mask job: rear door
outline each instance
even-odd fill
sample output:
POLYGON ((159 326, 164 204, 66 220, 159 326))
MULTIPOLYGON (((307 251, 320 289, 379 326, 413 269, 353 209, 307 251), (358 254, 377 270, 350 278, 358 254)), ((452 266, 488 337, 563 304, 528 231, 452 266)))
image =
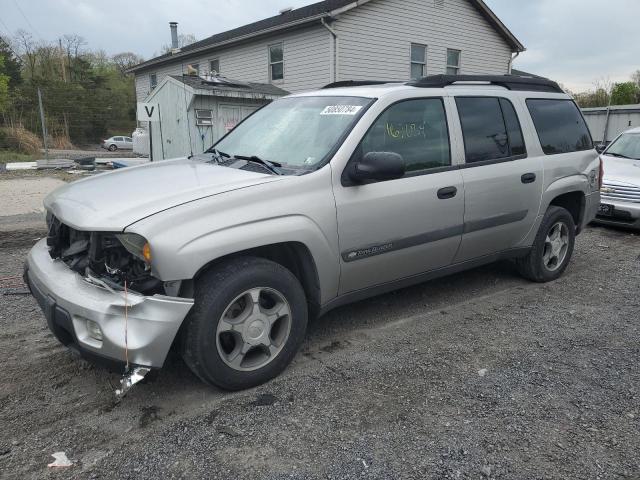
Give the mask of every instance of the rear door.
POLYGON ((455 97, 464 145, 464 164, 461 170, 465 188, 464 232, 460 249, 456 257, 456 263, 514 248, 525 238, 533 226, 538 215, 541 200, 543 180, 543 165, 541 157, 528 155, 519 118, 524 118, 523 105, 500 96, 459 96, 455 97))
POLYGON ((464 206, 464 193, 461 171, 453 164, 444 102, 442 98, 416 98, 395 103, 382 112, 362 140, 350 162, 355 161, 369 152, 394 152, 402 155, 408 172, 400 179, 352 185, 344 175, 341 182, 334 186, 338 220, 338 228, 341 256, 341 272, 340 293, 344 294, 408 277, 450 265, 460 244, 464 206))

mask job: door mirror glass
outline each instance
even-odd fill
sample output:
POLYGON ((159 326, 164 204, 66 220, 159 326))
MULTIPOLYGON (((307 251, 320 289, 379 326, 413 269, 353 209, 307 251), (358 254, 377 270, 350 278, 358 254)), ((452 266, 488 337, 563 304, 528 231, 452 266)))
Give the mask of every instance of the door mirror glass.
POLYGON ((354 164, 350 176, 351 180, 357 183, 362 183, 368 181, 381 181, 398 179, 404 177, 406 169, 404 159, 400 154, 393 152, 367 152, 362 159, 354 164))

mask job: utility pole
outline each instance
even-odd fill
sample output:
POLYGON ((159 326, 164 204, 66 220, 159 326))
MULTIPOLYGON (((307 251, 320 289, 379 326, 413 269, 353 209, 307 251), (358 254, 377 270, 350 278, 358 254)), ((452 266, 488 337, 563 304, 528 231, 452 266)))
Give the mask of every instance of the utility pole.
POLYGON ((37 91, 38 95, 38 98, 40 113, 42 129, 43 138, 45 151, 45 159, 49 160, 48 159, 48 154, 47 135, 45 119, 44 111, 42 101, 42 97, 40 88, 38 87, 37 91))

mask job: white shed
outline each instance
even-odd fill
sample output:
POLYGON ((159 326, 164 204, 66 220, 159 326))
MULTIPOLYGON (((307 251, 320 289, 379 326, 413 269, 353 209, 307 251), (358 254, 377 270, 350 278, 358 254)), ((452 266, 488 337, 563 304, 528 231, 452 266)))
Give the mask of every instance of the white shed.
POLYGON ((621 133, 634 127, 640 127, 640 104, 634 104, 607 107, 589 108, 583 108, 582 111, 590 130, 595 143, 608 143, 615 139, 621 133))
POLYGON ((158 122, 148 122, 150 142, 154 161, 179 157, 195 153, 202 153, 228 132, 247 116, 262 106, 289 93, 271 84, 247 83, 218 76, 205 77, 184 75, 166 77, 145 100, 145 103, 156 105, 158 109, 158 122))

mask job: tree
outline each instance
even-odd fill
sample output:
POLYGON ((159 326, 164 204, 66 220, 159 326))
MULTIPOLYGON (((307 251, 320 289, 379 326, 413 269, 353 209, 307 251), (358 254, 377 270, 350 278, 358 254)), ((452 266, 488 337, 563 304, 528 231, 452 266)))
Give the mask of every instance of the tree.
POLYGON ((4 71, 3 73, 9 77, 9 87, 12 88, 22 83, 21 68, 20 60, 15 56, 14 51, 8 41, 1 37, 0 38, 0 56, 4 57, 4 71))
POLYGON ((126 74, 126 71, 132 67, 144 61, 143 57, 140 56, 132 52, 123 52, 113 55, 111 58, 112 61, 117 67, 120 71, 122 75, 126 74))
POLYGON ((4 74, 4 66, 5 62, 4 57, 1 53, 0 56, 0 113, 4 113, 9 105, 9 83, 10 77, 4 74))
POLYGON ((611 105, 625 105, 637 103, 636 102, 638 98, 638 93, 640 89, 635 82, 631 81, 632 82, 617 83, 613 89, 611 97, 611 105))

